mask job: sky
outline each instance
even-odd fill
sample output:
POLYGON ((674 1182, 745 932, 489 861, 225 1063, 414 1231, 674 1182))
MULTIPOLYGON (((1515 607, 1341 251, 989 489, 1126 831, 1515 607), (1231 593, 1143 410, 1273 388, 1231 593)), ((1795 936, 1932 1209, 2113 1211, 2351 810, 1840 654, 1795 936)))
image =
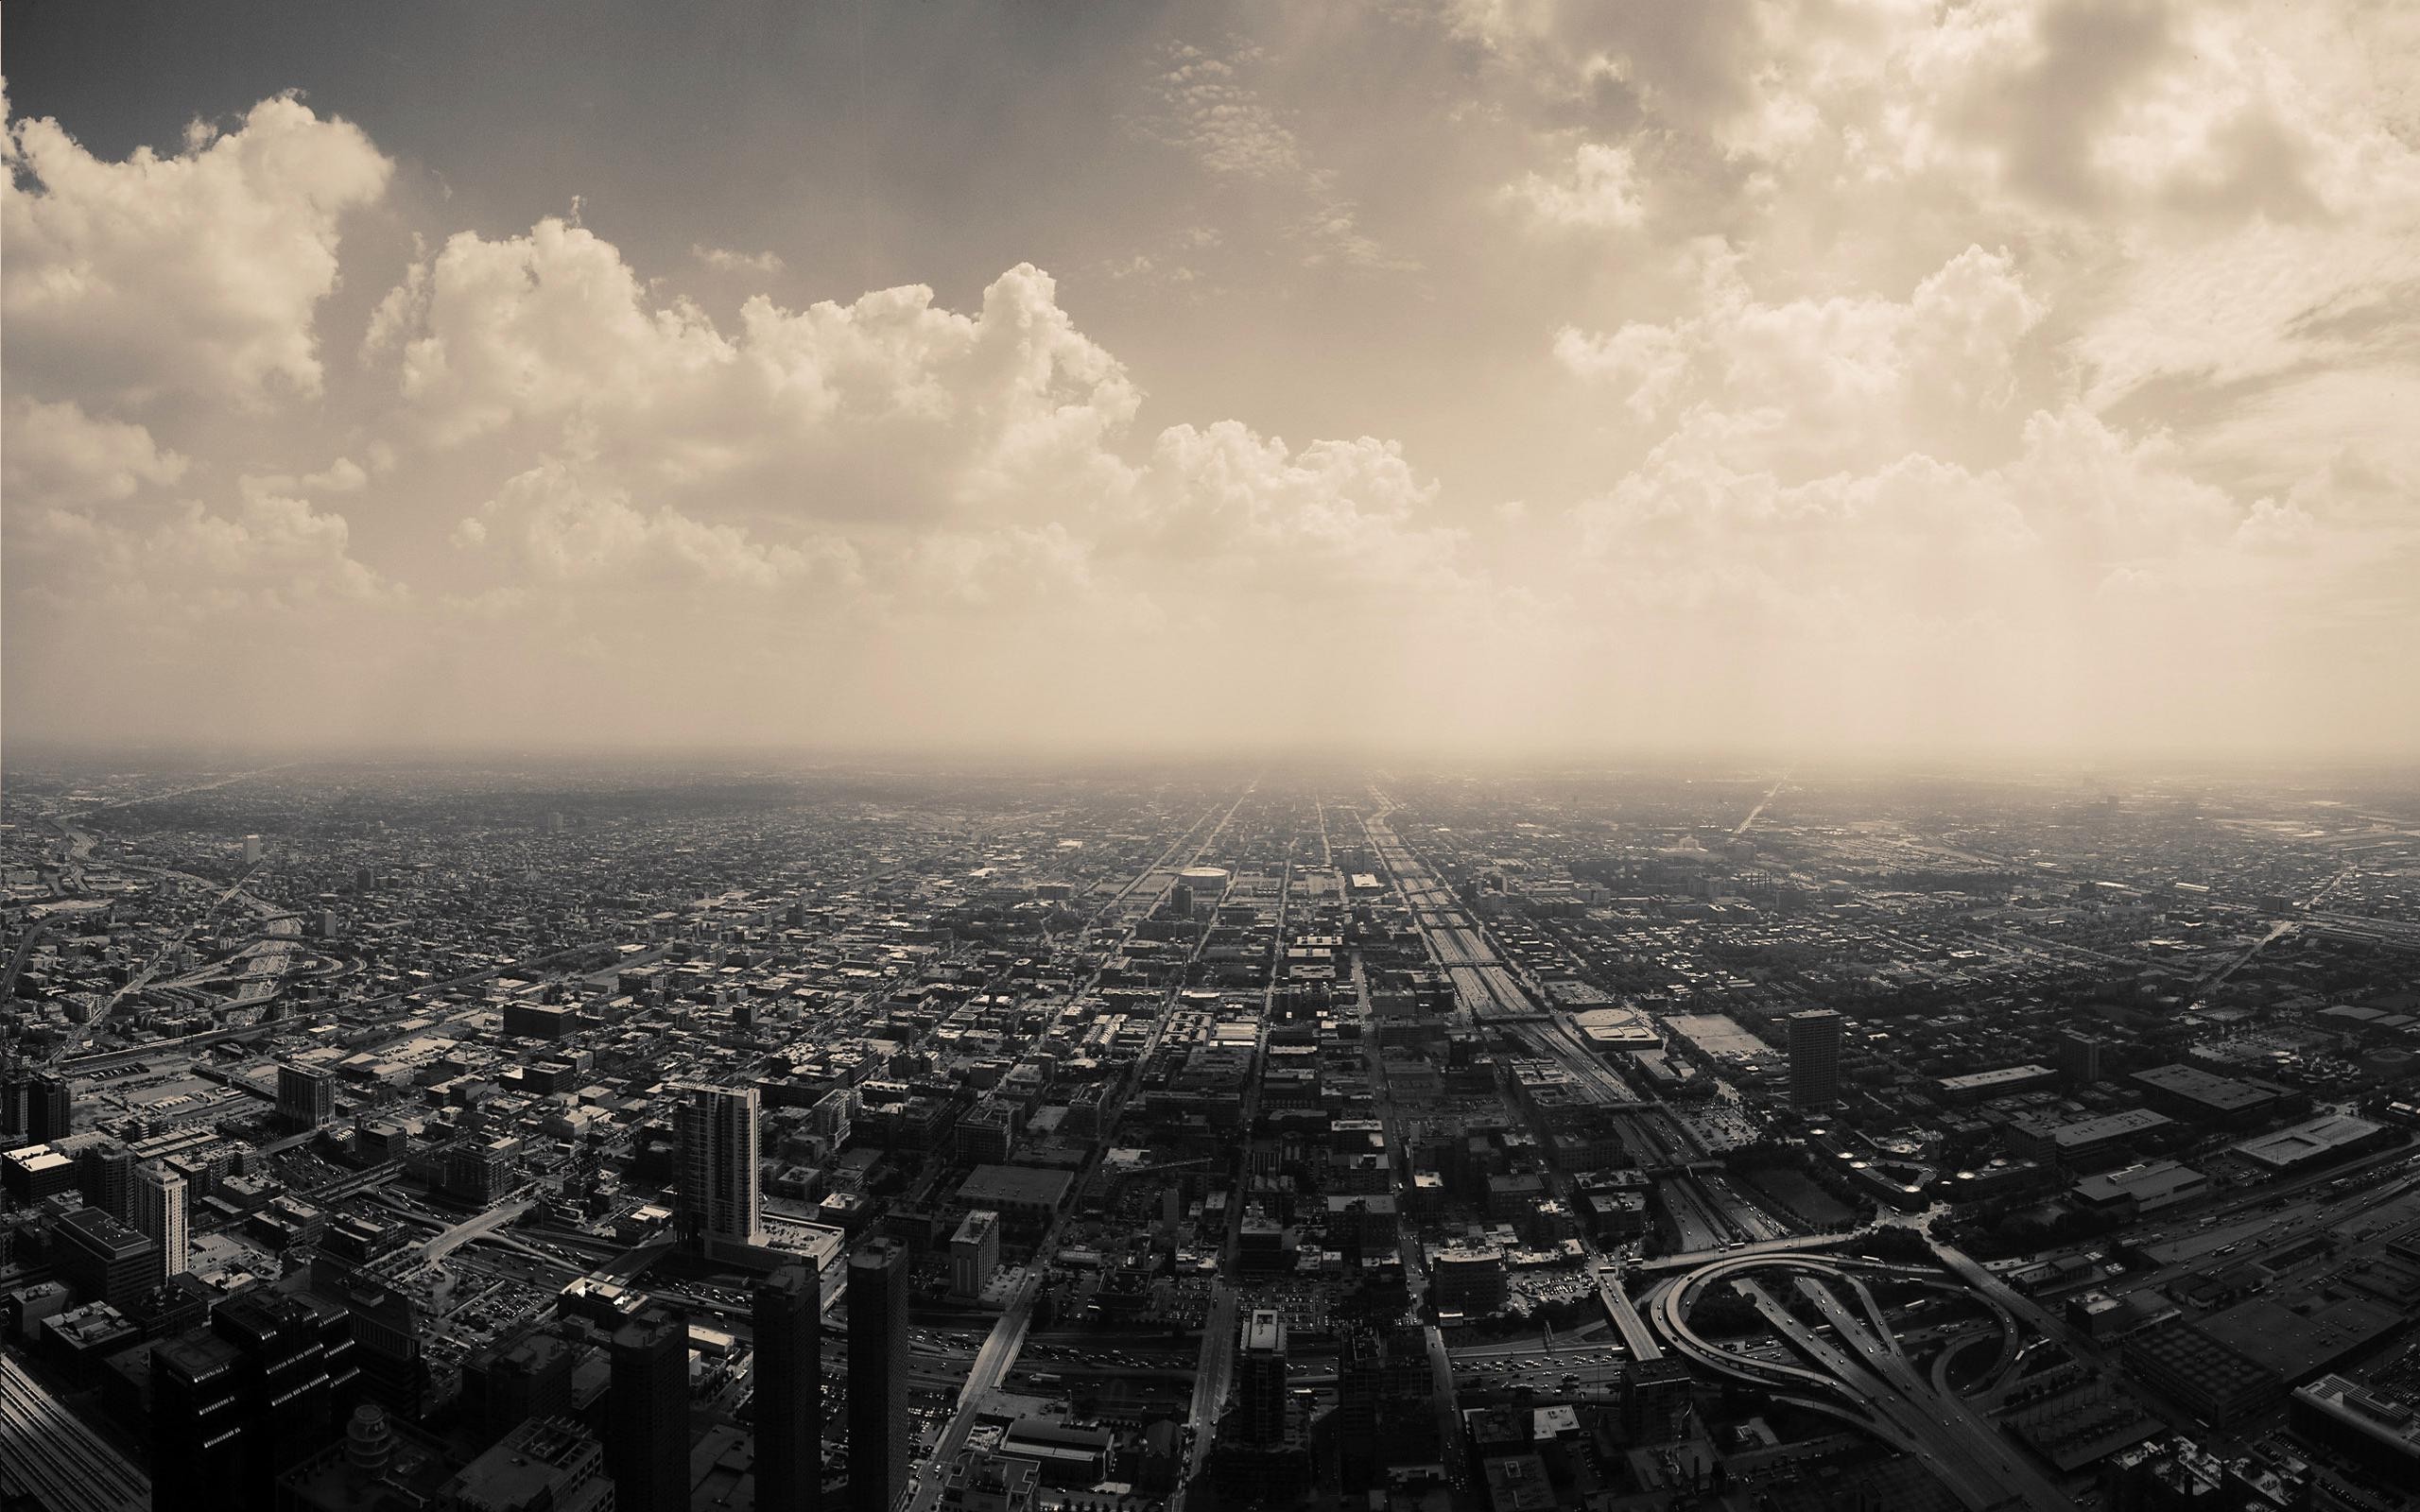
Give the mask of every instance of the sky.
POLYGON ((16 740, 343 746, 1153 751, 1373 747, 1503 756, 1674 751, 2403 758, 2420 741, 2420 9, 2393 0, 2283 7, 2239 0, 842 0, 821 5, 9 6, 0 23, 9 167, 0 230, 0 735, 16 740))

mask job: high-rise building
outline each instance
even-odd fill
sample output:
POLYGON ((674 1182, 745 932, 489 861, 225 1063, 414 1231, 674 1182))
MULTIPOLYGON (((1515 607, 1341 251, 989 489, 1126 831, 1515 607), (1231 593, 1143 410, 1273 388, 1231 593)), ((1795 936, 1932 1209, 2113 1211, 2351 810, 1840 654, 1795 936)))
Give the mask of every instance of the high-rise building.
POLYGON ((1379 1404, 1384 1385, 1385 1352, 1381 1335, 1372 1327, 1348 1325, 1340 1331, 1337 1382, 1339 1412, 1337 1440, 1340 1485, 1349 1493, 1367 1490, 1375 1478, 1375 1453, 1379 1404))
POLYGON ((1285 1442, 1287 1396, 1287 1334, 1282 1314, 1274 1309, 1256 1309, 1249 1314, 1243 1325, 1241 1352, 1238 1368, 1237 1426, 1241 1442, 1255 1446, 1273 1446, 1285 1442))
POLYGON ((997 1266, 999 1250, 999 1220, 997 1212, 980 1210, 968 1212, 950 1241, 952 1295, 961 1298, 976 1298, 981 1295, 997 1266))
POLYGON ((473 1352, 462 1366, 460 1408, 482 1442, 498 1441, 526 1420, 574 1414, 573 1373, 577 1363, 573 1349, 554 1333, 533 1330, 511 1339, 495 1341, 473 1352))
POLYGON ((821 1504, 821 1293, 819 1274, 809 1265, 783 1265, 756 1285, 753 1292, 755 1470, 758 1506, 788 1512, 817 1512, 821 1504))
POLYGON ((608 1456, 602 1446, 570 1416, 529 1419, 438 1489, 437 1512, 616 1512, 616 1487, 603 1470, 608 1456))
POLYGON ((265 843, 259 834, 247 834, 242 841, 242 860, 247 867, 256 865, 265 858, 266 852, 265 843))
POLYGON ((679 1171, 677 1209, 680 1232, 692 1243, 727 1242, 754 1245, 762 1242, 758 1171, 758 1093, 754 1089, 691 1085, 677 1088, 676 1136, 679 1171))
POLYGON ((625 1324, 612 1336, 606 1464, 614 1485, 616 1512, 686 1512, 690 1502, 686 1329, 681 1321, 657 1312, 625 1324))
POLYGON ((418 1306, 410 1295, 358 1272, 337 1280, 330 1294, 346 1310, 362 1394, 406 1422, 418 1421, 427 1400, 427 1367, 421 1349, 418 1306))
POLYGON ((78 1156, 78 1186, 86 1202, 122 1222, 131 1222, 132 1185, 137 1160, 133 1151, 120 1142, 112 1140, 88 1147, 78 1156))
POLYGON ((132 1175, 130 1204, 131 1226, 156 1245, 159 1254, 162 1280, 183 1273, 187 1269, 188 1250, 186 1183, 182 1174, 156 1162, 136 1168, 132 1175))
POLYGON ((141 1296, 161 1283, 159 1249, 148 1238, 96 1209, 81 1208, 58 1220, 50 1233, 54 1270, 60 1279, 68 1282, 83 1301, 105 1301, 123 1313, 141 1296))
POLYGON ((34 1075, 29 1085, 26 1132, 28 1141, 35 1143, 45 1143, 64 1138, 70 1133, 73 1120, 73 1098, 68 1077, 57 1072, 45 1071, 34 1075))
POLYGON ((334 1115, 335 1074, 322 1068, 280 1063, 278 1070, 278 1108, 281 1118, 293 1127, 316 1127, 327 1124, 334 1115))
POLYGON ((2056 1044, 2056 1068, 2072 1082, 2088 1085, 2103 1079, 2102 1060, 2103 1041, 2096 1036, 2070 1030, 2061 1032, 2056 1044))
POLYGON ((1809 1009, 1786 1016, 1791 1103, 1803 1108, 1829 1108, 1839 1103, 1839 1068, 1844 1022, 1840 1014, 1828 1009, 1809 1009))
POLYGON ((342 1308, 256 1288, 216 1305, 209 1326, 163 1342, 154 1350, 152 1426, 155 1467, 173 1467, 173 1472, 154 1471, 154 1512, 251 1512, 274 1505, 274 1484, 279 1471, 330 1443, 337 1409, 349 1404, 356 1381, 350 1356, 349 1322, 342 1308))
POLYGON ((868 1240, 850 1255, 848 1277, 847 1407, 850 1476, 850 1512, 893 1512, 906 1492, 911 1425, 908 1401, 908 1249, 901 1241, 884 1237, 868 1240))

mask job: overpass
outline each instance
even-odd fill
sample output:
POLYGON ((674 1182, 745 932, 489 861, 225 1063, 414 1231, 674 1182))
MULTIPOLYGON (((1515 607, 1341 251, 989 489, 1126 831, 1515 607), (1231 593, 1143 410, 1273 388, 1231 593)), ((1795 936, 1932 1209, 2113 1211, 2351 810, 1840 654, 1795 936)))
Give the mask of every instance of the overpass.
MULTIPOLYGON (((1695 1366, 1762 1389, 1834 1402, 1833 1414, 1915 1456, 1972 1512, 2016 1508, 2061 1512, 2075 1504, 1964 1402, 1915 1370, 1865 1281, 1885 1277, 1973 1297, 1969 1287, 1939 1271, 1852 1256, 1736 1252, 1685 1273, 1653 1297, 1650 1311, 1657 1332, 1695 1366), (1726 1282, 1746 1298, 1804 1364, 1770 1359, 1717 1345, 1698 1334, 1688 1320, 1696 1301, 1711 1287, 1726 1282), (1823 1316, 1830 1333, 1819 1333, 1774 1298, 1759 1281, 1760 1271, 1788 1278, 1823 1316), (1841 1286, 1858 1298, 1858 1314, 1840 1300, 1841 1286)), ((2017 1338, 2014 1318, 1986 1297, 2008 1341, 2017 1338)))

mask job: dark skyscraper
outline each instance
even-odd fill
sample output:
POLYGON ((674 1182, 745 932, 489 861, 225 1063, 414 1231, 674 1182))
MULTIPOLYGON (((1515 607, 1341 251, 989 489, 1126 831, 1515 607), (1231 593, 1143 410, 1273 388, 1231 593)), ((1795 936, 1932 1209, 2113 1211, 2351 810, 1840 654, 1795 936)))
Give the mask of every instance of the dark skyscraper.
POLYGON ((1236 1413, 1241 1442, 1256 1446, 1273 1446, 1285 1442, 1287 1393, 1287 1336, 1282 1315, 1274 1310, 1261 1309, 1249 1314, 1243 1329, 1236 1413))
POLYGON ((1824 1108, 1839 1102, 1839 1066, 1844 1023, 1839 1013, 1826 1009, 1811 1009, 1787 1015, 1790 1094, 1792 1103, 1803 1108, 1824 1108))
POLYGON ((615 1485, 617 1512, 684 1512, 690 1501, 686 1326, 662 1314, 650 1314, 623 1326, 612 1338, 606 1464, 615 1485))
POLYGON ((847 1301, 849 1338, 847 1356, 850 1512, 892 1512, 906 1493, 910 1421, 908 1405, 908 1256, 904 1243, 878 1237, 863 1244, 850 1256, 847 1301))
POLYGON ((59 1073, 47 1071, 35 1075, 30 1082, 26 1131, 30 1141, 37 1143, 46 1143, 64 1137, 70 1132, 73 1113, 73 1101, 68 1080, 59 1073))
POLYGON ((1338 1369, 1339 1419, 1337 1440, 1340 1483, 1347 1492, 1367 1490, 1374 1478, 1379 1401, 1384 1384, 1385 1351, 1378 1332, 1367 1326, 1349 1326, 1340 1331, 1338 1369))
POLYGON ((213 1309, 211 1325, 159 1344, 153 1362, 153 1505, 157 1512, 250 1512, 273 1505, 277 1472, 325 1446, 332 1439, 336 1412, 350 1405, 357 1376, 352 1365, 349 1322, 341 1307, 254 1289, 213 1309))
POLYGON ((820 1507, 821 1343, 821 1290, 817 1272, 806 1266, 787 1264, 759 1283, 753 1293, 752 1322, 756 1352, 754 1413, 757 1504, 769 1512, 817 1512, 820 1507))

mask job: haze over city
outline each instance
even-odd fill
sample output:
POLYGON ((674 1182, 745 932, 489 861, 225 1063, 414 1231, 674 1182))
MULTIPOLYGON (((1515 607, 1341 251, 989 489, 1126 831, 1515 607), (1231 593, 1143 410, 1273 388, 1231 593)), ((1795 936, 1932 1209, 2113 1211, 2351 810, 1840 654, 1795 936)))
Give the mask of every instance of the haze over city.
POLYGON ((11 6, 7 19, 5 734, 12 744, 1157 751, 1369 748, 1507 756, 1726 750, 1824 756, 2403 758, 2420 734, 2420 563, 2412 521, 2420 180, 2411 8, 2046 4, 1629 7, 1406 0, 1389 4, 248 8, 11 6))

